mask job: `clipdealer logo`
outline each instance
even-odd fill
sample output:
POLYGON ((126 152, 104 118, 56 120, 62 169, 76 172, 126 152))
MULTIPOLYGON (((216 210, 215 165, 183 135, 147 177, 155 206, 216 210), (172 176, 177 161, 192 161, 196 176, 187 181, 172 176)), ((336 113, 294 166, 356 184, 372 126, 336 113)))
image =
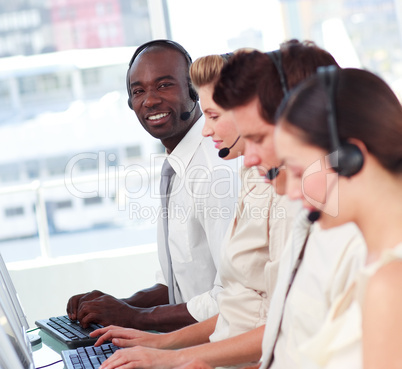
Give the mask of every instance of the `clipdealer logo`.
MULTIPOLYGON (((141 201, 160 199, 159 182, 161 166, 165 156, 158 154, 150 154, 149 163, 133 164, 128 166, 122 165, 109 165, 117 160, 115 155, 101 151, 97 153, 83 153, 73 156, 66 165, 64 178, 65 186, 69 193, 78 198, 107 197, 116 199, 119 210, 126 211, 131 202, 136 209, 135 201, 141 201), (84 161, 93 161, 93 166, 97 168, 97 173, 90 176, 83 176, 80 167, 84 161)), ((211 169, 205 165, 196 165, 187 170, 180 158, 170 156, 169 160, 175 162, 175 168, 178 174, 170 193, 171 198, 184 191, 196 200, 205 199, 212 196, 218 199, 228 197, 237 198, 238 194, 237 183, 238 173, 233 170, 233 166, 222 164, 211 169)))

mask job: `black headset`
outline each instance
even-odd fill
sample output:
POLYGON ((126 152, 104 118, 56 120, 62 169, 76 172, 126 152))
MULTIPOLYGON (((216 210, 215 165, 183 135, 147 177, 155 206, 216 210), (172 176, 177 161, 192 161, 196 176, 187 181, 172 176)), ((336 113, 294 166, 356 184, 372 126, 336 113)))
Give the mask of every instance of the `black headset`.
POLYGON ((220 54, 221 58, 224 59, 225 63, 226 62, 235 54, 231 52, 227 52, 229 53, 220 54))
MULTIPOLYGON (((173 41, 169 40, 161 39, 153 40, 145 43, 138 47, 130 60, 126 78, 126 83, 128 95, 129 96, 128 101, 129 109, 133 109, 131 101, 132 95, 131 96, 130 79, 130 75, 129 77, 131 67, 135 60, 141 52, 150 47, 156 45, 166 45, 172 48, 177 50, 185 56, 187 62, 188 70, 192 64, 192 60, 188 52, 179 44, 173 41)), ((189 96, 194 102, 198 101, 198 94, 192 85, 189 77, 188 76, 189 96)))
MULTIPOLYGON (((282 59, 282 54, 280 49, 277 50, 265 53, 268 55, 271 60, 276 68, 279 76, 282 89, 284 96, 287 96, 289 92, 285 75, 283 68, 282 59)), ((272 168, 268 170, 265 176, 267 179, 272 180, 276 178, 279 174, 280 170, 280 167, 272 167, 272 168)))
POLYGON ((339 68, 333 64, 329 66, 321 67, 317 68, 317 74, 320 81, 324 87, 328 98, 326 106, 328 126, 332 149, 338 155, 329 155, 329 162, 335 172, 342 176, 349 178, 358 173, 364 165, 364 157, 362 152, 357 145, 347 142, 340 142, 336 121, 336 112, 335 95, 337 84, 337 80, 339 68))
POLYGON ((282 59, 282 54, 280 49, 277 50, 265 53, 268 55, 275 66, 278 72, 282 89, 284 96, 288 95, 289 90, 287 84, 287 82, 283 68, 282 59))

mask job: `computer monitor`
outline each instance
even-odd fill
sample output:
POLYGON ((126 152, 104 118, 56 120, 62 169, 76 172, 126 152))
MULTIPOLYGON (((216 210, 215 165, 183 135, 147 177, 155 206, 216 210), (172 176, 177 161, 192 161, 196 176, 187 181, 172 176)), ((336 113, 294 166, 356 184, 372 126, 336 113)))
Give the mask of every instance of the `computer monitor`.
POLYGON ((0 253, 0 297, 2 301, 6 301, 10 306, 10 312, 18 323, 21 331, 28 340, 31 345, 35 345, 41 342, 41 338, 39 335, 31 333, 27 335, 25 333, 29 327, 29 323, 28 322, 24 311, 20 302, 20 300, 5 263, 0 253))
POLYGON ((21 332, 21 327, 18 321, 16 321, 15 316, 9 303, 1 298, 0 301, 0 367, 3 369, 34 369, 34 365, 32 353, 30 345, 27 342, 25 332, 21 332))
POLYGON ((24 330, 25 331, 29 329, 29 324, 25 313, 22 306, 17 292, 15 288, 3 258, 0 253, 0 276, 1 280, 0 281, 5 287, 9 296, 21 325, 24 330))

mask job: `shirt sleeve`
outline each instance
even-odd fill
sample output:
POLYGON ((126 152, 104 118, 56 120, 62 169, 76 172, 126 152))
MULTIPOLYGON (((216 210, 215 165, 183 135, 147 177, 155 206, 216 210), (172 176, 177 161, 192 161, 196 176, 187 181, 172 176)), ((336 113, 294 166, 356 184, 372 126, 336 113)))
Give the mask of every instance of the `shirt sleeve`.
POLYGON ((187 302, 187 308, 192 317, 199 322, 207 319, 219 313, 219 310, 217 300, 217 295, 223 290, 218 273, 215 281, 214 286, 211 290, 204 293, 196 296, 191 299, 187 302))
POLYGON ((233 163, 229 164, 225 163, 215 167, 211 174, 211 183, 200 183, 195 191, 197 193, 208 193, 208 195, 195 199, 195 205, 199 218, 200 223, 204 230, 212 257, 213 257, 216 269, 219 269, 221 247, 228 228, 234 217, 239 191, 239 186, 238 173, 233 163))
POLYGON ((167 283, 163 275, 163 274, 162 270, 158 270, 155 275, 155 279, 157 284, 161 284, 167 286, 167 283))
MULTIPOLYGON (((239 191, 239 183, 237 167, 237 163, 231 163, 223 162, 221 165, 215 166, 211 174, 210 182, 200 183, 195 191, 199 193, 208 193, 208 196, 204 196, 195 200, 195 206, 202 210, 202 216, 199 217, 200 224, 204 229, 208 244, 216 269, 219 270, 222 244, 229 226, 233 219, 239 191)), ((223 289, 218 272, 216 275, 212 289, 202 294, 195 296, 187 302, 187 309, 196 321, 203 321, 219 313, 217 300, 217 296, 223 289)))

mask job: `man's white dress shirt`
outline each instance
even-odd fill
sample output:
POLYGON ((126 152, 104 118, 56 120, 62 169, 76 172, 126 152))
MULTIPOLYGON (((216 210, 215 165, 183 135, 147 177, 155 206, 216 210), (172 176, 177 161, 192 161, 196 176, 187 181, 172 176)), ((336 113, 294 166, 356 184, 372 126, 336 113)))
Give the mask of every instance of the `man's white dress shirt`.
MULTIPOLYGON (((218 157, 218 153, 211 139, 202 137, 201 133, 205 117, 201 117, 171 153, 168 157, 169 162, 176 173, 171 180, 168 216, 169 242, 174 278, 176 284, 175 293, 176 303, 188 302, 187 307, 191 315, 197 320, 203 320, 218 313, 215 296, 222 288, 217 277, 221 244, 227 229, 234 215, 235 205, 238 195, 238 186, 237 161, 225 161, 218 157)), ((157 282, 167 285, 168 273, 167 255, 165 246, 162 219, 159 217, 157 236, 158 252, 162 273, 159 273, 157 282)))

